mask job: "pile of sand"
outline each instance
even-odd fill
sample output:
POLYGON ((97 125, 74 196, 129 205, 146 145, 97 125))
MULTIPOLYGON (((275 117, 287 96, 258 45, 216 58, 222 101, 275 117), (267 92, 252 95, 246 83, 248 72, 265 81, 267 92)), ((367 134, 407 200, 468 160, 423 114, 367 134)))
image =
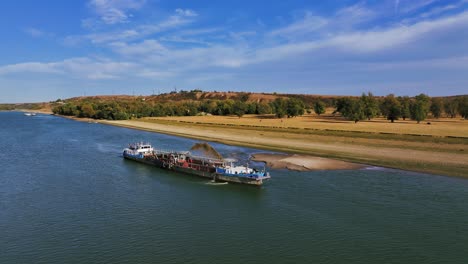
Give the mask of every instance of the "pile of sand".
POLYGON ((348 170, 359 169, 365 167, 364 165, 336 160, 325 158, 304 155, 292 154, 272 154, 260 153, 258 154, 252 154, 252 160, 255 161, 264 162, 270 167, 276 169, 286 169, 298 171, 323 170, 348 170))

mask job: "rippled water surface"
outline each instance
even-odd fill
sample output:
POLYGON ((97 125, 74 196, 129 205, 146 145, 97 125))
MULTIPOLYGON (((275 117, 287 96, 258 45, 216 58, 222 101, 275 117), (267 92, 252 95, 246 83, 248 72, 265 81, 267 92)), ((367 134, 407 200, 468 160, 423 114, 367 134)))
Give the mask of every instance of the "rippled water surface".
MULTIPOLYGON (((376 168, 355 171, 299 172, 272 170, 273 179, 261 188, 231 184, 211 185, 207 180, 166 171, 122 159, 121 150, 130 142, 145 140, 165 149, 184 150, 194 144, 194 140, 91 123, 83 123, 46 115, 27 117, 21 113, 3 112, 0 117, 0 263, 468 263, 468 180, 376 168)), ((244 160, 257 150, 212 143, 222 154, 244 160)))

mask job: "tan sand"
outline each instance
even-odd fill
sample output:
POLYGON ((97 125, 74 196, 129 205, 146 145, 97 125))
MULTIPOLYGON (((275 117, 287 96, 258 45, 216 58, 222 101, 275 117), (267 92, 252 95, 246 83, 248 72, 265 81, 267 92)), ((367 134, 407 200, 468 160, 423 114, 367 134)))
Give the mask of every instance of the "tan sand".
POLYGON ((281 154, 276 154, 260 153, 252 155, 252 160, 255 161, 265 162, 267 166, 276 169, 286 169, 298 171, 325 170, 349 170, 360 169, 365 167, 365 165, 347 162, 331 159, 311 156, 305 155, 292 154, 287 155, 281 154))

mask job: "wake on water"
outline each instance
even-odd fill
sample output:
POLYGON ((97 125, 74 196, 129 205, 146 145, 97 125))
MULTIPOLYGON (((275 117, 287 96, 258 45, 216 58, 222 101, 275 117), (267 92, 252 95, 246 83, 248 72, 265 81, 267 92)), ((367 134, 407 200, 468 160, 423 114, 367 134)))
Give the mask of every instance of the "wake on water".
POLYGON ((114 144, 110 144, 96 143, 97 150, 100 152, 107 153, 120 153, 122 149, 121 148, 120 146, 114 144))
POLYGON ((219 186, 220 185, 226 185, 229 183, 227 182, 216 182, 211 181, 204 183, 207 185, 219 186))

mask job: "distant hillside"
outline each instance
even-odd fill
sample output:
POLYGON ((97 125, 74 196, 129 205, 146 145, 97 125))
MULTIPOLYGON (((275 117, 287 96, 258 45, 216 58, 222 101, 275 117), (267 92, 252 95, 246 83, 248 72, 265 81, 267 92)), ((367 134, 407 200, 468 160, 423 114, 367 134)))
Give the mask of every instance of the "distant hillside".
POLYGON ((143 100, 149 102, 175 102, 194 101, 217 100, 239 100, 245 102, 268 103, 272 102, 278 98, 296 98, 304 102, 308 106, 310 106, 318 100, 323 101, 327 106, 332 107, 337 99, 346 96, 332 95, 319 95, 297 94, 258 93, 238 92, 219 92, 215 91, 211 92, 199 91, 201 90, 183 91, 174 92, 157 95, 143 96, 115 95, 105 95, 81 97, 76 97, 63 100, 65 102, 97 101, 102 102, 118 101, 123 102, 128 102, 136 100, 143 100))

